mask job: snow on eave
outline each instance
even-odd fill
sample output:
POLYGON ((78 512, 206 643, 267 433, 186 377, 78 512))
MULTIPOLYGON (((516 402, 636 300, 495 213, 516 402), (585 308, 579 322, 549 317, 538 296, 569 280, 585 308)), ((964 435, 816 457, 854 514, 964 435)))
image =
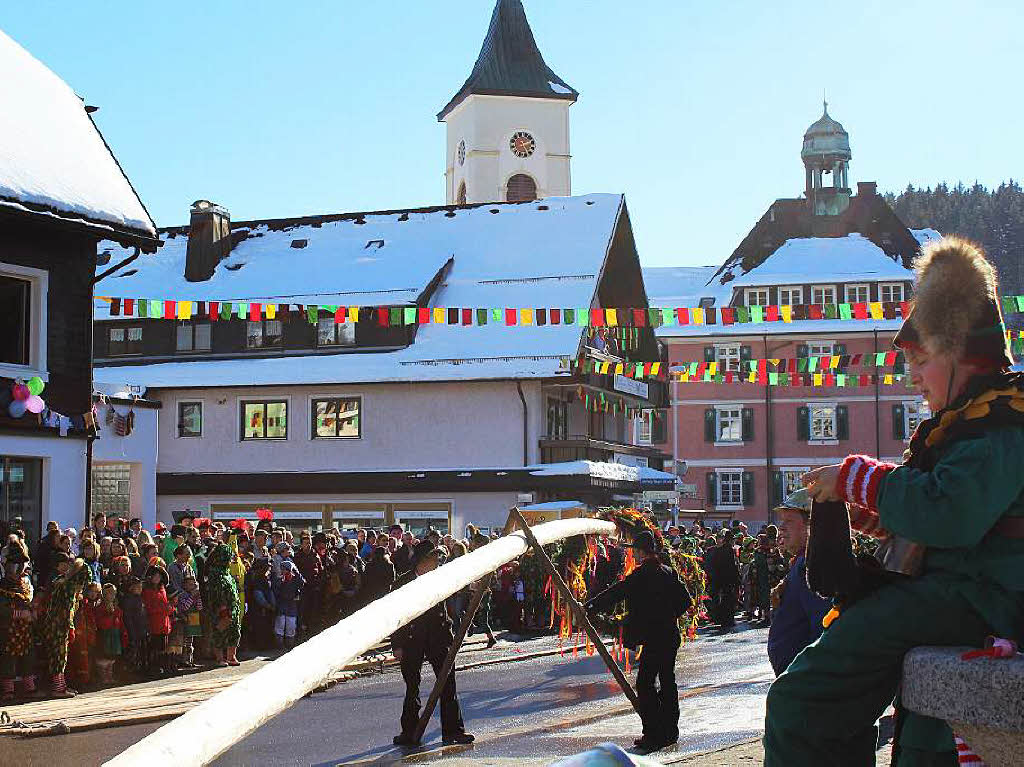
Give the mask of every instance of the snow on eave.
POLYGON ((729 337, 753 337, 790 335, 809 336, 815 337, 854 334, 870 334, 874 332, 897 332, 902 326, 902 320, 837 320, 798 320, 790 323, 776 322, 755 324, 751 323, 724 325, 720 323, 712 325, 660 326, 655 332, 657 337, 667 339, 705 338, 718 336, 729 337))

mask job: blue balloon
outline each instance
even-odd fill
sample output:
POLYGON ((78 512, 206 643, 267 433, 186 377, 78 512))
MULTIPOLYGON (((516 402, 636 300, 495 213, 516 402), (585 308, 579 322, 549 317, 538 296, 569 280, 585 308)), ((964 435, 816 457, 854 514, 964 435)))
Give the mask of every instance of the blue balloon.
POLYGON ((9 414, 14 418, 21 418, 27 411, 27 402, 23 400, 13 400, 8 407, 9 414))

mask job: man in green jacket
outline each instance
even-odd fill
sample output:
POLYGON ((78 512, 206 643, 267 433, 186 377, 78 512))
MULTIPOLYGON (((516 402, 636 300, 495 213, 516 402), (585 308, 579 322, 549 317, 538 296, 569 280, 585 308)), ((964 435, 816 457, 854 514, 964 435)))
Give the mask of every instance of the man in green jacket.
MULTIPOLYGON (((804 476, 810 494, 818 501, 839 500, 847 502, 853 527, 884 539, 880 549, 886 568, 905 574, 841 611, 816 642, 801 652, 769 690, 764 741, 766 766, 875 765, 876 721, 896 697, 904 653, 918 645, 981 646, 988 635, 1020 639, 1024 620, 1024 375, 1009 372, 1012 361, 999 308, 995 272, 977 247, 957 238, 946 238, 930 246, 916 264, 917 288, 914 308, 893 343, 906 352, 912 380, 935 414, 916 431, 902 465, 887 464, 865 456, 849 456, 842 464, 820 468, 804 476)), ((903 766, 958 764, 953 736, 945 722, 901 710, 897 699, 898 722, 892 763, 903 766)))

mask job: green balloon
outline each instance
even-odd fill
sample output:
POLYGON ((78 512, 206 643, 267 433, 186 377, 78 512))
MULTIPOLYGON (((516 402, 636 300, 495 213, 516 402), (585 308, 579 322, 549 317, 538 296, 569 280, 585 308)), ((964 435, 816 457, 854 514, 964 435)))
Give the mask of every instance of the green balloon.
POLYGON ((27 386, 31 394, 37 396, 41 394, 45 387, 45 384, 40 377, 36 376, 31 378, 27 383, 27 386))

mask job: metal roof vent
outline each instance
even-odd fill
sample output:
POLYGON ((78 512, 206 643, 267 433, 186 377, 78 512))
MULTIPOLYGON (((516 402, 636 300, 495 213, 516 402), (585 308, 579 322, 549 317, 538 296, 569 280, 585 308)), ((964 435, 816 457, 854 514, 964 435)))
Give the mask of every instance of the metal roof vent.
POLYGON ((292 239, 290 247, 294 249, 302 249, 308 246, 308 239, 292 239))

